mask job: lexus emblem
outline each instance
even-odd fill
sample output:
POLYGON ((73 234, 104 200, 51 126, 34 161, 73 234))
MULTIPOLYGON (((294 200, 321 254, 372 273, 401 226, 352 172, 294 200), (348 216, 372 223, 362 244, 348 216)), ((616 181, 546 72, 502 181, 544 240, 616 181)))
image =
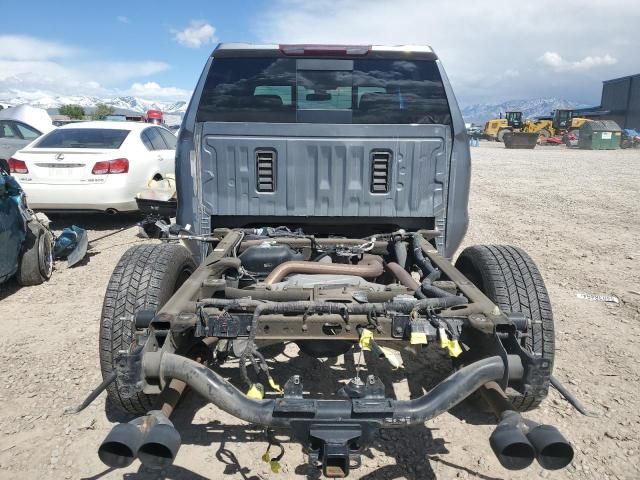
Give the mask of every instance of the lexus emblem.
POLYGON ((57 159, 55 160, 64 160, 65 157, 63 153, 58 153, 60 154, 57 154, 55 158, 57 159))

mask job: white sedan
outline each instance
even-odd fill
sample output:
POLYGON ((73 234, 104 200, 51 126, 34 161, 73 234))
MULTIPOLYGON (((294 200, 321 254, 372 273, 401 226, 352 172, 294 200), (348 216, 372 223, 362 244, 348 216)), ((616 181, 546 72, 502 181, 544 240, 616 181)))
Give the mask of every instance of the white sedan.
POLYGON ((13 155, 9 160, 10 170, 26 192, 29 205, 32 209, 57 211, 61 210, 123 212, 138 210, 134 196, 153 179, 161 179, 174 172, 176 137, 164 127, 142 123, 126 122, 102 122, 96 121, 64 125, 41 137, 13 155))

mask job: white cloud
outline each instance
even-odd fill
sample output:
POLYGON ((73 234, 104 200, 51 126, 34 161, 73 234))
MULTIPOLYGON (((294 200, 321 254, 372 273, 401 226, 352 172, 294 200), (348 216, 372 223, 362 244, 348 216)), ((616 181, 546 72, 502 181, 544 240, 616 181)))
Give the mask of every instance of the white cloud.
POLYGON ((131 23, 131 19, 129 17, 120 15, 122 16, 116 16, 117 21, 124 24, 129 24, 131 23))
POLYGON ((617 59, 608 54, 601 56, 587 56, 578 61, 566 61, 561 55, 556 52, 546 51, 538 60, 538 61, 553 68, 556 72, 571 71, 583 71, 598 67, 614 65, 619 61, 617 59))
POLYGON ((133 83, 128 91, 128 94, 134 96, 139 96, 145 98, 180 100, 188 100, 192 92, 187 90, 175 87, 161 87, 158 83, 150 81, 152 82, 140 83, 133 83))
MULTIPOLYGON (((0 35, 0 99, 5 100, 19 97, 24 99, 39 98, 43 96, 72 95, 106 96, 122 94, 131 90, 123 88, 122 83, 147 78, 171 68, 166 62, 148 60, 136 61, 113 61, 96 58, 94 54, 73 46, 28 36, 0 35)), ((185 95, 184 90, 158 86, 156 93, 164 98, 184 99, 185 95)))
POLYGON ((69 57, 78 53, 78 49, 64 44, 42 40, 37 38, 24 35, 0 35, 0 60, 25 60, 30 61, 69 57))
POLYGON ((201 20, 195 20, 190 22, 189 26, 180 31, 172 30, 174 34, 174 39, 180 44, 189 48, 198 48, 204 45, 210 44, 218 40, 215 34, 215 28, 210 24, 201 20))
POLYGON ((534 2, 514 2, 510 0, 494 0, 488 12, 486 3, 471 1, 445 2, 441 0, 367 0, 365 7, 362 0, 277 0, 269 3, 255 17, 253 31, 260 41, 272 43, 426 44, 432 46, 441 58, 461 103, 503 101, 515 98, 541 98, 557 96, 584 103, 596 103, 600 100, 601 80, 638 72, 637 47, 640 43, 640 28, 636 25, 640 14, 640 1, 608 0, 605 5, 601 0, 538 0, 534 2), (555 53, 560 56, 561 73, 556 67, 538 61, 542 52, 555 53))

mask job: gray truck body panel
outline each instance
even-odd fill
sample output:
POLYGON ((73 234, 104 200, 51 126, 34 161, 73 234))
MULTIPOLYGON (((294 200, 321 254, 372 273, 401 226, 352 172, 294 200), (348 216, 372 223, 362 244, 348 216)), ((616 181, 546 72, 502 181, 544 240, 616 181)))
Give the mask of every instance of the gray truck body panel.
MULTIPOLYGON (((467 209, 470 173, 470 156, 464 123, 450 85, 440 62, 436 60, 441 74, 452 118, 451 126, 438 124, 380 125, 294 123, 196 122, 196 113, 207 74, 214 60, 213 55, 207 63, 184 118, 175 159, 178 194, 178 223, 192 225, 195 232, 206 233, 217 227, 233 227, 275 223, 300 225, 335 224, 333 233, 340 234, 342 229, 381 224, 407 229, 436 228, 443 233, 436 241, 438 249, 445 256, 452 257, 463 239, 468 223, 467 209), (371 151, 385 151, 391 153, 390 188, 388 193, 371 193, 371 151), (257 150, 269 150, 275 153, 275 192, 258 192, 256 188, 256 154, 257 150)), ((241 48, 237 55, 276 55, 272 48, 250 52, 241 48)), ((215 50, 225 56, 233 55, 233 49, 221 47, 215 50)), ((426 50, 418 53, 422 57, 435 58, 435 53, 426 50)), ((406 53, 386 52, 378 50, 378 55, 406 55, 406 53)))

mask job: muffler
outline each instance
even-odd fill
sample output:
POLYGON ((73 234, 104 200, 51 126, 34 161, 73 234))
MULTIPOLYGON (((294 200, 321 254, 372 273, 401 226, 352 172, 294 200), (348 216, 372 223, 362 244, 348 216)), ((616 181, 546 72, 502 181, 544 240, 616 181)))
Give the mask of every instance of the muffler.
POLYGON ((548 470, 558 470, 567 466, 572 462, 574 455, 574 451, 571 445, 558 430, 556 427, 549 425, 540 425, 531 421, 526 421, 529 428, 527 434, 527 438, 533 446, 536 452, 536 458, 539 464, 544 468, 548 470))
POLYGON ((521 429, 523 419, 516 411, 504 411, 501 417, 502 419, 490 437, 490 444, 494 453, 503 467, 510 470, 520 470, 526 468, 531 465, 536 455, 533 445, 527 438, 521 429))
POLYGON ((149 412, 146 416, 135 419, 128 423, 116 425, 107 436, 98 450, 99 457, 104 464, 113 468, 122 468, 128 466, 138 457, 142 464, 153 469, 162 469, 172 464, 181 445, 181 437, 167 416, 159 410, 149 412))

